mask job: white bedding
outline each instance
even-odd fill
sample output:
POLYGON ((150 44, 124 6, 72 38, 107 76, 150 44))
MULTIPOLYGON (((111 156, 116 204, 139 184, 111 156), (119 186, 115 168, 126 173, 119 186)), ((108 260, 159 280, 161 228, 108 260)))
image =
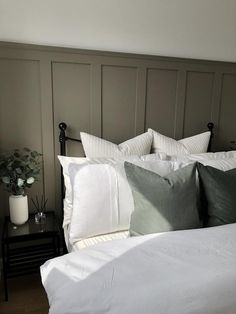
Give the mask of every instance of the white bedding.
POLYGON ((218 227, 163 233, 112 241, 100 244, 47 261, 41 268, 42 281, 48 295, 50 306, 50 314, 74 313, 85 314, 167 314, 236 314, 236 224, 231 224, 218 227))

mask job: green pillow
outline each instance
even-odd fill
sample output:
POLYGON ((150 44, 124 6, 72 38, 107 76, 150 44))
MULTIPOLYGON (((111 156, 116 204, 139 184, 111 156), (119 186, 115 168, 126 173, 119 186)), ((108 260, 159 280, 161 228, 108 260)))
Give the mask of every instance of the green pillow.
POLYGON ((134 200, 134 210, 131 216, 130 233, 131 236, 185 229, 197 228, 201 226, 197 206, 196 168, 196 164, 192 164, 171 173, 167 176, 163 177, 155 173, 125 161, 125 167, 126 175, 132 191, 134 200))
POLYGON ((200 182, 204 192, 207 204, 208 219, 206 225, 208 227, 226 224, 231 223, 236 223, 236 168, 230 170, 225 172, 210 166, 205 166, 199 163, 198 162, 197 167, 199 174, 200 182))

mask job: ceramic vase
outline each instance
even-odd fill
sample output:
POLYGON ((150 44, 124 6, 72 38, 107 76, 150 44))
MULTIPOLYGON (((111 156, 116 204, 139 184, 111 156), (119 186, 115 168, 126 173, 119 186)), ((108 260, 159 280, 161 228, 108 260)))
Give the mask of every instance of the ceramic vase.
POLYGON ((27 195, 11 195, 9 198, 9 202, 10 218, 11 222, 16 225, 21 225, 25 223, 28 219, 28 200, 27 195))

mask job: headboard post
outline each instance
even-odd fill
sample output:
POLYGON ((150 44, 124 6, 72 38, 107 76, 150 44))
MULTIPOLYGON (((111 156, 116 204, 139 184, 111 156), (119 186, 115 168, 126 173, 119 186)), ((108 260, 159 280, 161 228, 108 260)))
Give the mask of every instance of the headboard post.
MULTIPOLYGON (((60 133, 59 133, 60 151, 60 155, 65 156, 66 154, 66 131, 67 127, 66 123, 62 122, 59 125, 60 133)), ((64 203, 63 205, 65 194, 64 181, 63 170, 61 166, 61 225, 63 224, 64 210, 63 211, 64 203)), ((63 254, 65 254, 67 253, 67 249, 66 247, 64 234, 62 235, 63 239, 62 241, 63 245, 63 254)))
POLYGON ((62 122, 59 125, 60 132, 59 136, 60 148, 60 155, 65 156, 66 154, 66 144, 65 146, 66 140, 66 132, 65 134, 67 127, 66 123, 62 122))
MULTIPOLYGON (((61 122, 58 126, 60 130, 59 136, 60 148, 60 155, 62 156, 66 156, 66 143, 69 139, 69 141, 74 141, 78 143, 81 143, 81 141, 82 140, 70 137, 69 137, 66 135, 67 125, 65 122, 61 122)), ((63 213, 63 202, 65 194, 64 181, 63 170, 61 166, 61 201, 62 215, 63 213)), ((63 215, 62 216, 63 218, 63 215)))
POLYGON ((208 148, 208 152, 211 152, 212 146, 212 142, 214 135, 213 131, 214 125, 214 123, 210 122, 207 124, 207 126, 211 134, 210 137, 208 148))
MULTIPOLYGON (((60 148, 60 155, 65 156, 66 154, 66 131, 67 127, 66 123, 62 122, 59 125, 60 132, 59 136, 60 148)), ((63 201, 65 194, 64 185, 64 181, 63 170, 61 166, 61 201, 62 215, 63 213, 63 201)))

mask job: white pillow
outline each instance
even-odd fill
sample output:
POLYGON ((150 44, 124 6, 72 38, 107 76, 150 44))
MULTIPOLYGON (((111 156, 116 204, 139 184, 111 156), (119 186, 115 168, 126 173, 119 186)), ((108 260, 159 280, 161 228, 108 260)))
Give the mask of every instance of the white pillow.
MULTIPOLYGON (((85 165, 71 164, 69 167, 69 172, 73 188, 73 207, 69 235, 70 243, 72 244, 83 239, 95 236, 129 229, 131 213, 134 207, 132 193, 127 180, 124 168, 124 161, 111 164, 99 164, 85 165)), ((163 176, 182 167, 186 166, 186 163, 160 160, 156 161, 151 161, 133 160, 132 162, 137 165, 163 176)))
POLYGON ((148 131, 153 137, 152 152, 157 153, 161 151, 164 152, 169 155, 180 155, 191 154, 206 153, 207 151, 211 133, 209 131, 190 137, 182 139, 178 141, 176 141, 176 140, 163 135, 151 129, 148 129, 148 131))
POLYGON ((85 153, 86 157, 92 158, 109 157, 117 157, 135 155, 139 156, 149 154, 151 150, 152 138, 151 134, 147 132, 126 141, 118 145, 108 141, 92 135, 82 132, 81 131, 80 135, 82 143, 85 153))
POLYGON ((58 158, 61 164, 63 171, 64 180, 65 188, 64 211, 63 227, 70 224, 71 218, 72 208, 73 210, 72 188, 68 170, 71 163, 74 163, 82 165, 89 164, 111 164, 115 163, 119 161, 127 161, 131 162, 135 160, 157 160, 161 159, 163 160, 167 159, 167 155, 164 153, 160 153, 158 154, 154 154, 142 156, 143 157, 134 156, 115 158, 90 158, 76 157, 58 156, 58 158))
POLYGON ((206 161, 207 162, 213 160, 231 159, 236 158, 236 151, 230 151, 226 152, 222 151, 224 152, 217 152, 213 153, 213 152, 198 154, 179 155, 173 156, 175 155, 170 156, 166 155, 166 159, 174 161, 179 161, 186 162, 190 160, 195 161, 202 162, 206 161))
POLYGON ((218 152, 212 153, 196 154, 192 154, 188 156, 189 159, 194 160, 201 161, 208 160, 212 160, 227 159, 236 158, 236 151, 230 151, 226 152, 218 152))
POLYGON ((202 160, 200 161, 203 165, 208 166, 210 166, 218 169, 223 171, 227 171, 236 168, 236 158, 226 158, 222 159, 216 159, 202 160))

